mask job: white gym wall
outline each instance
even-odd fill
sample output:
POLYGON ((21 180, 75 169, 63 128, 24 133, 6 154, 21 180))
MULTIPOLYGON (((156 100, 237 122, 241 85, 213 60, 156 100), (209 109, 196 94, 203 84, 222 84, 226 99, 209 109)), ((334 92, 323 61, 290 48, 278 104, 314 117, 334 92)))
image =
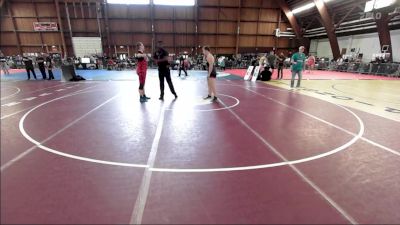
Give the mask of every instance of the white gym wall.
POLYGON ((76 57, 82 57, 94 54, 102 54, 102 47, 101 38, 99 37, 73 37, 72 40, 74 51, 76 57))
MULTIPOLYGON (((379 40, 378 33, 372 33, 368 34, 352 35, 350 36, 338 37, 339 49, 342 50, 342 48, 347 48, 347 54, 349 54, 351 49, 354 48, 361 53, 363 53, 363 62, 370 62, 373 54, 376 53, 380 53, 381 49, 379 40)), ((312 39, 310 46, 310 52, 316 53, 318 57, 327 57, 331 59, 333 57, 329 41, 328 39, 312 39)), ((400 30, 390 30, 391 35, 392 49, 393 57, 393 61, 400 62, 400 30)))
POLYGON ((391 32, 390 30, 391 38, 392 49, 393 57, 393 61, 396 62, 400 62, 400 30, 392 30, 391 32))

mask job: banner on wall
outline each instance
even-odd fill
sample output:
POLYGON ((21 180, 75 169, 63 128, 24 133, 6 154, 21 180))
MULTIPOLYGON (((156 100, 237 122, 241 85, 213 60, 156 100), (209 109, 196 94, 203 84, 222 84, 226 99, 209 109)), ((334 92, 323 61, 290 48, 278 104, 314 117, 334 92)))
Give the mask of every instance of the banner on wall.
POLYGON ((56 22, 34 22, 33 25, 35 31, 58 31, 58 26, 56 22))

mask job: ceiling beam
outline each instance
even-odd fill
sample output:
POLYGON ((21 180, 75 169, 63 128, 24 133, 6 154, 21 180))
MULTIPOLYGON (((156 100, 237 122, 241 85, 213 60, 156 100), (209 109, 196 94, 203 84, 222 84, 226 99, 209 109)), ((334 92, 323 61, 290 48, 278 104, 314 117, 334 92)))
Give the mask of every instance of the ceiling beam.
POLYGON ((284 0, 276 0, 281 9, 285 14, 288 19, 291 26, 294 31, 295 34, 298 39, 302 38, 302 35, 300 27, 297 22, 296 18, 291 11, 286 1, 284 0))
POLYGON ((340 52, 337 37, 336 37, 334 24, 331 18, 332 18, 329 14, 328 10, 324 1, 322 0, 314 0, 317 9, 321 17, 321 21, 326 30, 330 44, 334 60, 340 57, 340 52))
MULTIPOLYGON (((65 39, 64 35, 63 26, 61 18, 60 8, 59 4, 59 0, 55 0, 56 10, 58 22, 59 26, 60 34, 62 42, 63 48, 64 57, 62 58, 66 59, 67 55, 67 51, 65 39)), ((71 41, 72 43, 72 40, 71 41)))
POLYGON ((241 18, 241 14, 242 0, 239 0, 239 6, 237 12, 238 13, 237 16, 237 24, 236 37, 235 54, 237 56, 239 52, 240 35, 240 28, 241 18))
MULTIPOLYGON (((67 2, 64 2, 66 15, 67 21, 70 37, 71 43, 73 43, 73 35, 71 23, 69 11, 68 4, 67 2)), ((72 44, 72 49, 71 47, 73 54, 75 54, 74 44, 73 46, 72 44)))
POLYGON ((21 56, 23 53, 21 46, 21 42, 20 39, 18 31, 17 33, 17 28, 15 19, 13 15, 12 9, 11 8, 11 4, 8 4, 7 6, 8 13, 12 21, 12 25, 13 31, 16 37, 18 51, 21 56))
POLYGON ((340 26, 345 20, 357 7, 358 6, 354 6, 344 15, 346 16, 343 16, 341 20, 335 25, 335 29, 339 28, 340 26))
MULTIPOLYGON (((37 8, 37 4, 32 0, 32 2, 35 14, 36 20, 37 22, 41 22, 39 20, 39 16, 37 8)), ((39 34, 41 42, 42 48, 42 52, 44 52, 44 46, 45 44, 43 40, 43 36, 42 32, 39 32, 39 34)))
POLYGON ((392 61, 392 51, 391 38, 388 19, 389 16, 387 12, 378 12, 382 15, 380 17, 376 16, 375 17, 380 44, 381 48, 381 50, 384 45, 389 45, 389 49, 388 53, 390 53, 390 61, 392 61))
POLYGON ((198 0, 195 0, 195 7, 193 8, 195 17, 195 42, 194 46, 195 54, 198 55, 200 50, 199 47, 200 47, 199 40, 199 34, 198 30, 199 22, 199 11, 198 0))
POLYGON ((111 51, 111 39, 110 30, 108 14, 108 4, 104 2, 102 5, 103 7, 104 16, 105 28, 107 38, 107 56, 110 57, 112 56, 111 51))
POLYGON ((310 46, 310 40, 307 38, 303 37, 303 32, 297 21, 296 17, 293 14, 286 1, 287 0, 275 0, 276 2, 280 7, 286 16, 295 34, 299 45, 304 46, 305 48, 305 53, 308 53, 310 46))
POLYGON ((317 18, 317 16, 314 16, 313 18, 304 29, 305 31, 311 27, 311 26, 317 18))

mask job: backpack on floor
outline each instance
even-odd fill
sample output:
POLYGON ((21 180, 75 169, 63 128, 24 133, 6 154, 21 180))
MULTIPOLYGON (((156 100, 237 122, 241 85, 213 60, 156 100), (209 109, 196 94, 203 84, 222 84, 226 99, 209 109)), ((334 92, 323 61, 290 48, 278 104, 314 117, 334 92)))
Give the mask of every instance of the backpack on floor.
POLYGON ((71 81, 79 81, 86 80, 86 79, 79 75, 78 75, 74 76, 74 77, 69 80, 71 81))

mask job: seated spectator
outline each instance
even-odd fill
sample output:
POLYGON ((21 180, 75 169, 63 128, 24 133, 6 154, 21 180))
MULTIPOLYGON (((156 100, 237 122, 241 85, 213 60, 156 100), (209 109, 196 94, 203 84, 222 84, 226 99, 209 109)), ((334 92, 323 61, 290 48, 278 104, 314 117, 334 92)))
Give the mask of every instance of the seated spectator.
POLYGON ((107 69, 110 70, 114 69, 114 64, 115 64, 113 60, 113 59, 110 58, 107 63, 107 69))
POLYGON ((268 64, 262 71, 259 75, 257 79, 258 80, 266 81, 270 81, 271 79, 272 73, 271 68, 268 64))

